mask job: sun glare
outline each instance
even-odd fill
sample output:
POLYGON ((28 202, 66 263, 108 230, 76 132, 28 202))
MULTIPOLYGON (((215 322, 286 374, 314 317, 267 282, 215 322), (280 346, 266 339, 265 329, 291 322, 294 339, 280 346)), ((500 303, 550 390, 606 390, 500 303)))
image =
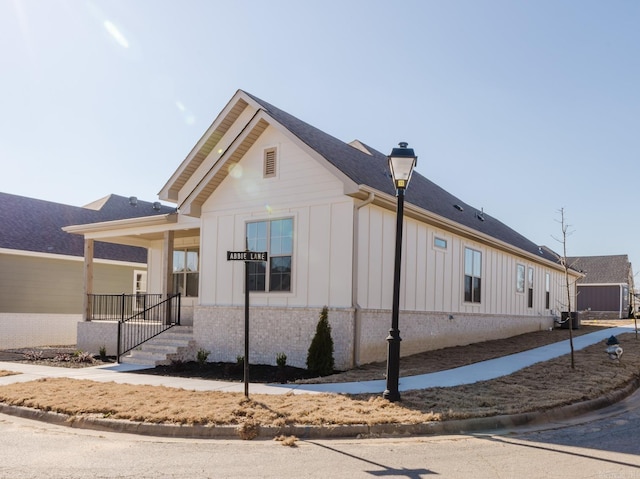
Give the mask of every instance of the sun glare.
POLYGON ((228 169, 229 175, 233 178, 240 179, 243 175, 243 169, 241 165, 237 163, 233 163, 229 165, 228 169))
POLYGON ((129 43, 127 39, 113 23, 108 20, 104 20, 103 24, 105 28, 115 41, 124 48, 129 48, 129 43))

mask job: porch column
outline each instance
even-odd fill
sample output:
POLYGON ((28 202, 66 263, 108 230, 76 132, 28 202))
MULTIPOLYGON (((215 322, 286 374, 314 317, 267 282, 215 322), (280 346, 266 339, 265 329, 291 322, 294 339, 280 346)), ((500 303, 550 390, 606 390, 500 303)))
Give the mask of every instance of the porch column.
MULTIPOLYGON (((174 239, 174 231, 165 231, 163 237, 163 245, 162 250, 163 258, 162 262, 163 266, 162 287, 163 296, 168 299, 173 292, 173 261, 174 239)), ((171 314, 171 306, 169 302, 166 303, 165 319, 165 323, 169 325, 172 321, 171 314)))
POLYGON ((90 321, 91 315, 91 302, 89 299, 89 295, 93 294, 93 279, 94 239, 84 239, 84 266, 83 271, 84 275, 83 282, 83 321, 90 321))
POLYGON ((163 237, 163 245, 162 249, 163 253, 163 261, 162 259, 163 269, 162 292, 167 296, 173 293, 173 261, 174 239, 174 231, 165 231, 163 237))

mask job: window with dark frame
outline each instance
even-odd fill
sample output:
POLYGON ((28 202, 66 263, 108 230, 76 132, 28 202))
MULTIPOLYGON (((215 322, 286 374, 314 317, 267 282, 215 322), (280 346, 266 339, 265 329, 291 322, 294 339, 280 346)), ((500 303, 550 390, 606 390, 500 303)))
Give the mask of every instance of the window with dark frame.
POLYGON ((529 266, 528 271, 528 308, 532 308, 533 306, 533 294, 534 288, 533 284, 534 278, 534 268, 529 266))
POLYGON ((284 219, 252 222, 246 224, 246 234, 248 249, 252 251, 268 251, 269 262, 249 263, 249 291, 291 292, 292 257, 293 239, 293 218, 284 219))
POLYGON ((545 277, 545 309, 550 309, 550 274, 546 272, 545 277))
POLYGON ((481 303, 481 290, 482 252, 469 248, 465 248, 465 252, 464 269, 465 273, 464 278, 464 302, 481 303))
POLYGON ((184 297, 197 297, 199 284, 199 251, 194 248, 188 248, 186 249, 175 249, 173 255, 173 290, 174 294, 180 293, 184 297))

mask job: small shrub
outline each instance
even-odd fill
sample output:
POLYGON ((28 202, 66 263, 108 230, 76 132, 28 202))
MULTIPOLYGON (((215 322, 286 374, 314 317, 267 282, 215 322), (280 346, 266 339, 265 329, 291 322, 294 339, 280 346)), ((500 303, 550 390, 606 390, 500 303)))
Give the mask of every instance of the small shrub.
POLYGON ((238 355, 236 358, 236 365, 240 367, 243 367, 244 365, 244 356, 242 355, 238 355))
POLYGON ((76 351, 73 356, 73 361, 79 363, 93 363, 94 361, 93 355, 91 353, 87 352, 80 351, 76 351))
POLYGON ((102 345, 99 349, 99 354, 100 358, 102 361, 106 361, 107 357, 106 350, 106 346, 102 345))
POLYGON ((325 306, 322 310, 317 326, 315 335, 308 350, 307 361, 306 360, 307 368, 311 373, 323 376, 332 374, 334 369, 334 356, 333 358, 334 346, 331 334, 331 327, 328 320, 328 308, 325 306))
POLYGON ((286 366, 287 356, 284 352, 283 352, 276 354, 276 363, 278 367, 282 368, 286 366))
POLYGON ((281 352, 276 355, 276 361, 277 367, 276 380, 283 384, 287 383, 287 376, 286 363, 287 357, 285 353, 281 352))
POLYGON ((72 359, 71 355, 70 355, 66 353, 59 353, 61 354, 57 354, 54 358, 54 361, 59 362, 70 362, 72 359))
POLYGON ((197 361, 201 366, 205 364, 207 361, 210 351, 209 351, 202 349, 198 349, 196 357, 197 361))
POLYGON ((38 361, 43 359, 43 352, 39 350, 32 350, 30 351, 26 351, 24 354, 25 359, 28 361, 38 361))

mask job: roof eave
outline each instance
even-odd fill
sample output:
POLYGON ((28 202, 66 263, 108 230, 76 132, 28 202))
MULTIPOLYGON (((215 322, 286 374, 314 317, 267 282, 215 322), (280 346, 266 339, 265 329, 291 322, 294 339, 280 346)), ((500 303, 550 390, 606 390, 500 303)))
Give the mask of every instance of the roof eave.
MULTIPOLYGON (((412 218, 418 221, 432 225, 471 240, 476 241, 506 252, 534 261, 538 263, 542 263, 555 270, 564 270, 558 263, 538 256, 529 252, 516 247, 508 243, 439 215, 427 210, 406 202, 404 208, 405 216, 412 218)), ((396 197, 387 193, 382 192, 367 185, 359 185, 359 192, 351 195, 353 197, 364 199, 368 197, 370 193, 374 194, 373 204, 382 208, 394 211, 398 202, 396 197)), ((568 272, 573 276, 580 277, 581 274, 572 270, 568 272)))

